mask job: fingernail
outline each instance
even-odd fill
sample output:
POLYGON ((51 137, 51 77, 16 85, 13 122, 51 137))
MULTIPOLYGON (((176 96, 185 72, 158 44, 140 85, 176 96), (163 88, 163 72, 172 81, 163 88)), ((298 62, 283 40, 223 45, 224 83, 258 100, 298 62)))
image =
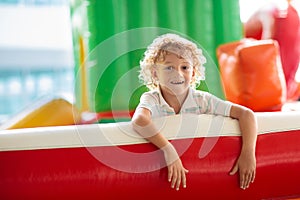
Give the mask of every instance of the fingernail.
POLYGON ((177 192, 179 189, 180 188, 176 188, 177 192))

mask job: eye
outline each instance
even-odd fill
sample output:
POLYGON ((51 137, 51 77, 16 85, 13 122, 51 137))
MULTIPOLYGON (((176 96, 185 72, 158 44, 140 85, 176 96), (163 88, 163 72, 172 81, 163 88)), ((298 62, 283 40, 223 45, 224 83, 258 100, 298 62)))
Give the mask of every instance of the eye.
POLYGON ((165 66, 164 69, 165 70, 169 71, 173 69, 173 67, 171 66, 165 66))
POLYGON ((190 69, 190 67, 188 66, 182 66, 181 68, 185 71, 189 71, 190 69))

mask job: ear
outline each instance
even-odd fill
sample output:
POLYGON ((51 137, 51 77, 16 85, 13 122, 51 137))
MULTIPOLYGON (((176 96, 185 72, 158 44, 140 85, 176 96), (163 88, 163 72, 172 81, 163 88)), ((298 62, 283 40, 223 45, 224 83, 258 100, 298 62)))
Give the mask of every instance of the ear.
POLYGON ((196 71, 195 67, 193 67, 192 76, 193 78, 195 75, 195 69, 196 71))
POLYGON ((194 80, 195 82, 195 74, 196 76, 195 68, 193 68, 191 81, 190 82, 191 84, 194 80))
POLYGON ((155 68, 153 68, 152 71, 152 76, 155 80, 157 77, 157 73, 155 68))

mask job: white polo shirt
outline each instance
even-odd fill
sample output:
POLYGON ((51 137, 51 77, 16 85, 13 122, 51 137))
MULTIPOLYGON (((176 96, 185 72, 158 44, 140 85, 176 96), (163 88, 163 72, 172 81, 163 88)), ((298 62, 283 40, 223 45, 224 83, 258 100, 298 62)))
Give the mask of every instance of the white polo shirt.
MULTIPOLYGON (((230 111, 232 104, 231 102, 225 101, 207 92, 197 90, 190 88, 188 95, 186 99, 183 104, 179 113, 182 114, 186 113, 197 114, 209 114, 220 115, 228 117, 230 115, 230 111)), ((153 90, 155 91, 150 91, 143 94, 140 99, 140 102, 137 108, 142 107, 150 110, 152 114, 152 118, 165 116, 172 115, 176 114, 173 108, 168 105, 161 94, 160 90, 153 90)))

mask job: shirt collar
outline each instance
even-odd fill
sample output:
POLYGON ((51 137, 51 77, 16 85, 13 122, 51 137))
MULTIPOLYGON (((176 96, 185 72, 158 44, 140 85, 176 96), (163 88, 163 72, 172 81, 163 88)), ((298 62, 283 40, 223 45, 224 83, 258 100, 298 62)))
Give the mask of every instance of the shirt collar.
POLYGON ((193 96, 194 90, 191 88, 189 88, 189 91, 187 97, 184 102, 181 108, 181 111, 180 112, 184 111, 186 108, 197 107, 197 105, 193 96))
POLYGON ((159 98, 159 102, 161 106, 166 106, 170 107, 168 103, 167 103, 163 97, 163 95, 162 95, 160 87, 158 88, 159 98))

